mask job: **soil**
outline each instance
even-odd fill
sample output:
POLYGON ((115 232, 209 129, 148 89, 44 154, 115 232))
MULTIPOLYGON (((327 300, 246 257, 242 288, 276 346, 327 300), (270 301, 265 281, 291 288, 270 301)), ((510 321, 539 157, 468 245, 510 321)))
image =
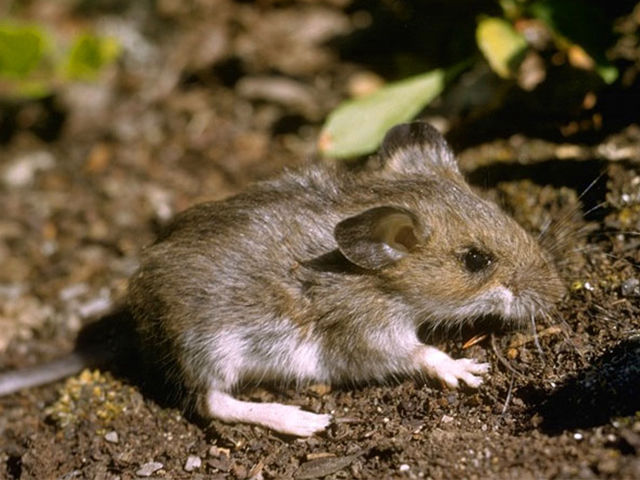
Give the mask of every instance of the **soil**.
MULTIPOLYGON (((491 372, 479 390, 448 391, 436 383, 419 384, 412 380, 352 389, 313 385, 299 391, 258 389, 242 393, 245 398, 292 403, 313 411, 334 413, 335 421, 325 433, 305 439, 282 437, 255 426, 210 423, 184 415, 161 396, 147 393, 159 379, 137 377, 135 364, 86 371, 65 381, 0 398, 0 479, 60 479, 203 478, 223 479, 322 478, 521 478, 640 478, 640 127, 631 121, 639 98, 634 79, 640 64, 639 50, 622 41, 612 53, 626 61, 625 80, 615 92, 600 89, 596 110, 563 111, 541 117, 539 110, 523 110, 514 133, 514 107, 456 108, 455 89, 422 114, 446 127, 470 181, 486 196, 499 202, 535 235, 555 221, 547 237, 569 290, 555 313, 527 331, 491 333, 469 348, 464 344, 478 332, 455 332, 430 340, 454 356, 491 362, 491 372)), ((394 2, 371 2, 370 6, 348 0, 257 2, 159 0, 155 2, 53 2, 33 0, 21 7, 20 16, 49 25, 62 35, 88 27, 119 37, 124 55, 95 82, 61 84, 50 97, 40 100, 13 100, 2 105, 0 164, 0 369, 7 370, 41 364, 70 352, 87 325, 107 319, 126 291, 127 278, 137 267, 137 253, 175 213, 199 201, 225 198, 252 182, 316 158, 316 138, 325 115, 352 91, 396 76, 388 47, 375 62, 357 58, 359 42, 370 42, 382 11, 394 2)), ((640 8, 618 20, 625 39, 637 38, 640 8)))

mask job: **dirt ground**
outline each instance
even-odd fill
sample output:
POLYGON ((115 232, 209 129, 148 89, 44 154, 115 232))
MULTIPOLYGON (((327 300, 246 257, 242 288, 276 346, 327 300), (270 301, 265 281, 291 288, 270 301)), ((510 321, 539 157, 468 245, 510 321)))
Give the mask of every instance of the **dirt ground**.
MULTIPOLYGON (((63 382, 0 398, 0 479, 104 479, 159 478, 228 479, 323 478, 543 479, 640 478, 640 127, 631 120, 638 107, 638 87, 632 82, 626 92, 603 94, 597 108, 603 127, 596 129, 593 113, 541 115, 539 109, 521 110, 514 129, 514 105, 488 112, 451 110, 451 96, 426 111, 424 117, 445 124, 467 177, 483 194, 499 202, 535 235, 553 220, 563 225, 553 243, 568 291, 554 316, 538 319, 537 338, 530 331, 497 333, 468 348, 462 347, 476 332, 456 332, 431 340, 455 357, 471 357, 492 363, 492 371, 479 390, 448 391, 436 383, 421 384, 411 381, 352 389, 313 385, 301 391, 244 391, 244 398, 288 402, 316 412, 333 412, 336 420, 325 433, 306 439, 284 438, 258 427, 203 422, 183 415, 159 396, 145 393, 157 380, 135 378, 136 364, 85 372, 63 382)), ((39 364, 71 352, 83 327, 106 316, 122 300, 128 277, 137 267, 137 253, 175 213, 199 201, 224 198, 249 183, 316 158, 315 143, 323 118, 339 101, 358 88, 376 83, 388 73, 368 60, 358 61, 356 43, 370 40, 382 1, 367 9, 355 0, 256 2, 159 0, 155 2, 26 2, 22 14, 66 33, 90 26, 120 38, 124 56, 96 83, 62 85, 53 97, 40 101, 3 101, 1 106, 0 194, 0 371, 39 364)), ((628 59, 626 75, 633 77, 640 64, 639 50, 621 46, 617 54, 628 59)), ((636 41, 640 14, 619 22, 636 41)))

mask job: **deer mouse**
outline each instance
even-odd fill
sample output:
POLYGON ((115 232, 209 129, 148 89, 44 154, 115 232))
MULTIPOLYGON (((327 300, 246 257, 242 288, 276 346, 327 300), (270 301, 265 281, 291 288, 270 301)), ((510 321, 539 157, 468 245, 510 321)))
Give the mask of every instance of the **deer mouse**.
POLYGON ((285 434, 307 437, 328 427, 332 416, 308 412, 292 405, 240 401, 232 394, 244 385, 261 382, 302 384, 309 381, 338 384, 385 380, 390 377, 428 374, 454 388, 462 382, 473 388, 479 386, 489 365, 469 359, 456 359, 420 341, 417 332, 420 327, 461 327, 489 315, 512 327, 524 326, 535 316, 548 312, 564 293, 564 287, 549 257, 529 234, 495 205, 478 197, 464 181, 453 154, 442 135, 425 122, 396 125, 386 135, 373 168, 351 172, 328 166, 312 166, 257 184, 227 200, 197 205, 177 215, 155 243, 143 250, 139 269, 129 281, 128 303, 147 363, 157 366, 170 383, 180 387, 204 417, 257 424, 285 434))
POLYGON ((466 359, 456 360, 436 348, 421 343, 416 332, 422 324, 458 326, 491 315, 517 327, 549 309, 563 294, 563 286, 550 260, 531 236, 495 205, 478 197, 467 185, 443 136, 425 122, 397 125, 387 133, 377 158, 380 167, 373 171, 339 172, 329 167, 314 166, 260 183, 225 201, 200 204, 180 213, 155 243, 143 251, 139 270, 130 281, 129 305, 146 350, 168 375, 187 389, 203 415, 226 421, 258 424, 288 435, 307 436, 326 428, 332 417, 304 411, 289 405, 240 401, 232 396, 235 389, 250 382, 308 382, 343 383, 377 381, 399 375, 428 374, 455 388, 461 381, 476 388, 489 365, 466 359))

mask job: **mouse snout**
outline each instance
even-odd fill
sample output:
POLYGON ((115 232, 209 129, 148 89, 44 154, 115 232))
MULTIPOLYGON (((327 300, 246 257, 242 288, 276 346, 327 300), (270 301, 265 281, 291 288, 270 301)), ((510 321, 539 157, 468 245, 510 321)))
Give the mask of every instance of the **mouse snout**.
POLYGON ((536 316, 540 313, 551 309, 560 299, 564 293, 565 287, 554 267, 544 262, 534 262, 515 271, 511 279, 504 283, 504 289, 512 294, 511 303, 511 311, 515 316, 524 318, 532 315, 536 316))
POLYGON ((510 318, 515 314, 517 298, 512 289, 505 286, 497 286, 491 293, 491 298, 495 312, 504 318, 510 318))

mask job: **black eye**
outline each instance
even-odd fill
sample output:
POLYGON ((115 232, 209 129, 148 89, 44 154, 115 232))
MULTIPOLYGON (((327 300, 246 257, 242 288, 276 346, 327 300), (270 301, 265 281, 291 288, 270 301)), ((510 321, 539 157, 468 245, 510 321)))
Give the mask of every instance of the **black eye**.
POLYGON ((491 254, 482 251, 474 247, 473 247, 468 250, 462 255, 462 261, 466 269, 471 272, 474 273, 481 271, 485 269, 493 262, 493 258, 491 254))

